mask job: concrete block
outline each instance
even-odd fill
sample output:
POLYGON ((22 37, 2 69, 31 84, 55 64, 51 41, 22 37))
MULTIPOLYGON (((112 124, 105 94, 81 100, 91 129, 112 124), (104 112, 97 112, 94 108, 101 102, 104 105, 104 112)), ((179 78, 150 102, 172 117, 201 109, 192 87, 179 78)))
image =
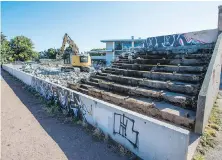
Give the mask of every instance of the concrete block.
POLYGON ((213 54, 208 67, 207 72, 204 79, 200 92, 199 91, 197 106, 196 117, 195 132, 201 134, 202 134, 206 125, 208 121, 209 115, 210 115, 213 104, 216 99, 219 90, 220 80, 221 68, 222 48, 222 34, 219 35, 219 36, 213 52, 213 54))

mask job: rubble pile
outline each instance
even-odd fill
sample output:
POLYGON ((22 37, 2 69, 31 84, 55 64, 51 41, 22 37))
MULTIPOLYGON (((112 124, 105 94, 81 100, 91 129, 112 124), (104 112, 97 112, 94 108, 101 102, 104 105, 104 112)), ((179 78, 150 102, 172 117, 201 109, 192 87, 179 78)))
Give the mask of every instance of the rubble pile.
POLYGON ((30 64, 25 64, 19 69, 27 73, 31 74, 35 76, 43 79, 47 81, 51 82, 67 87, 67 83, 71 83, 74 84, 78 83, 82 79, 89 79, 90 76, 92 72, 91 73, 85 72, 80 72, 80 69, 76 68, 75 69, 74 71, 66 72, 61 71, 61 67, 55 67, 57 66, 49 67, 48 65, 30 64))

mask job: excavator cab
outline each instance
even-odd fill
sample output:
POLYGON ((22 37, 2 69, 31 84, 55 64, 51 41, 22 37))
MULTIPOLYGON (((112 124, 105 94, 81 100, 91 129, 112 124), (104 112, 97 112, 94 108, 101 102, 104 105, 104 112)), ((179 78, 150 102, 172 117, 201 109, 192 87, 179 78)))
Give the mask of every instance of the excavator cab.
POLYGON ((71 62, 72 66, 85 67, 90 67, 91 65, 91 57, 87 54, 83 54, 85 55, 72 55, 72 61, 71 59, 72 63, 71 62))
MULTIPOLYGON (((59 57, 65 57, 64 59, 64 63, 66 64, 70 64, 71 61, 71 67, 77 67, 81 69, 83 71, 88 71, 90 69, 91 63, 91 58, 89 54, 81 54, 79 53, 79 49, 77 45, 74 42, 68 35, 67 32, 64 36, 62 45, 60 55, 56 56, 59 57), (69 56, 64 54, 64 49, 67 42, 72 49, 71 57, 69 53, 69 56)), ((70 67, 66 66, 66 68, 70 69, 70 67)), ((64 68, 63 69, 64 71, 64 68)))

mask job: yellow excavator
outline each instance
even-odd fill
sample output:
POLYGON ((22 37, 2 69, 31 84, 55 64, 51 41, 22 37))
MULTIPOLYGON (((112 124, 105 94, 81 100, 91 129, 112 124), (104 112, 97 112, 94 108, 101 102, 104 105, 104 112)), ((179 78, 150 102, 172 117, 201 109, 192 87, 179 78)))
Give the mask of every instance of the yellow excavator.
POLYGON ((67 56, 66 54, 65 58, 66 56, 66 61, 67 63, 68 61, 68 66, 66 62, 66 64, 66 65, 62 67, 62 70, 66 71, 68 70, 72 70, 72 67, 76 67, 80 68, 81 71, 89 71, 91 64, 91 58, 89 54, 81 54, 79 53, 79 49, 78 47, 73 40, 69 37, 67 33, 65 33, 63 40, 62 46, 59 54, 56 55, 56 59, 64 59, 64 63, 65 63, 64 54, 65 46, 67 42, 72 49, 72 53, 71 54, 67 56))

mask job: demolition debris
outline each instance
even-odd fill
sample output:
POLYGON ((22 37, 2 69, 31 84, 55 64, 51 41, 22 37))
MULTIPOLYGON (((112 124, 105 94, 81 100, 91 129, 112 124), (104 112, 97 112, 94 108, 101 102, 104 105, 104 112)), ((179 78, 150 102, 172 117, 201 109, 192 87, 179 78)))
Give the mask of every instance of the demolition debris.
POLYGON ((51 66, 39 64, 25 64, 19 69, 27 73, 31 74, 35 76, 43 79, 47 81, 61 85, 67 87, 67 83, 70 83, 75 84, 79 82, 83 79, 88 79, 93 72, 87 73, 89 72, 80 72, 80 70, 79 68, 75 68, 74 70, 69 72, 65 72, 61 71, 61 67, 59 66, 51 66))

